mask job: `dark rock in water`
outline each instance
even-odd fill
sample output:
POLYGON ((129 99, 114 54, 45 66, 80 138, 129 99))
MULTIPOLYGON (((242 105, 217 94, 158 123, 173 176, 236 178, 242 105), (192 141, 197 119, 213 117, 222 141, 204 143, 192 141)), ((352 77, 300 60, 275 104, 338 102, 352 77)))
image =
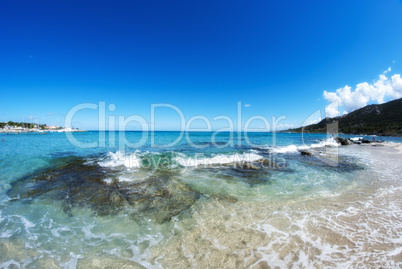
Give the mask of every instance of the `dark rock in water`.
POLYGON ((230 163, 219 166, 219 170, 212 165, 209 169, 213 171, 215 170, 215 176, 223 179, 232 181, 239 180, 246 182, 252 186, 260 184, 265 184, 270 183, 270 175, 272 171, 282 171, 289 172, 293 171, 289 168, 286 160, 282 158, 271 158, 269 159, 263 158, 252 162, 238 162, 230 163))
POLYGON ((265 158, 261 158, 261 159, 251 162, 238 162, 230 163, 222 165, 222 166, 239 170, 269 170, 282 171, 287 169, 288 168, 286 160, 282 158, 271 158, 269 159, 265 158))
POLYGON ((170 220, 174 216, 191 207, 200 196, 198 192, 194 191, 169 173, 164 177, 155 176, 140 182, 118 182, 114 171, 94 164, 87 164, 84 159, 75 158, 67 160, 51 169, 39 172, 16 181, 8 192, 9 197, 16 199, 31 200, 39 198, 44 199, 52 199, 62 201, 63 211, 71 216, 75 207, 88 207, 100 215, 112 215, 126 209, 133 213, 133 218, 139 220, 145 217, 150 218, 159 223, 170 220), (104 181, 108 178, 116 178, 113 183, 109 184, 104 181))
POLYGON ((129 184, 122 190, 128 202, 134 209, 132 216, 136 221, 142 218, 150 218, 159 223, 170 220, 174 216, 189 208, 199 199, 200 195, 199 193, 194 191, 189 187, 178 181, 170 178, 156 177, 152 177, 145 181, 134 184, 129 184))
POLYGON ((362 143, 368 144, 372 142, 371 141, 364 139, 362 139, 361 142, 362 143))
POLYGON ((272 165, 272 162, 270 160, 263 158, 256 161, 256 163, 258 163, 262 165, 264 167, 268 167, 272 165))
POLYGON ((346 139, 346 144, 348 145, 352 145, 353 143, 354 142, 349 139, 346 139))
POLYGON ((309 156, 313 155, 313 153, 309 151, 305 150, 299 150, 299 152, 300 152, 302 156, 309 156))
POLYGON ((260 165, 262 167, 261 168, 270 170, 275 171, 282 171, 290 172, 294 171, 292 170, 288 167, 288 163, 286 160, 286 159, 279 157, 272 158, 272 156, 271 155, 269 159, 265 158, 257 160, 256 163, 260 165))
POLYGON ((342 156, 338 156, 337 158, 332 159, 331 157, 327 158, 324 156, 317 157, 315 156, 311 156, 311 158, 303 158, 302 161, 304 164, 317 167, 317 168, 328 169, 339 172, 350 172, 363 169, 363 167, 359 165, 357 160, 351 157, 342 156))
POLYGON ((224 201, 230 203, 234 203, 238 202, 238 199, 235 197, 231 195, 219 194, 211 194, 210 197, 220 201, 224 201))
POLYGON ((335 138, 335 139, 339 144, 344 145, 350 145, 354 143, 350 140, 350 139, 338 137, 335 138))
MULTIPOLYGON (((243 181, 251 186, 270 183, 270 171, 266 169, 247 169, 242 167, 230 166, 223 166, 219 168, 206 168, 202 169, 203 171, 214 174, 214 177, 219 178, 226 181, 232 182, 239 181, 243 181)), ((196 173, 201 172, 199 168, 196 173)))
POLYGON ((257 170, 262 168, 258 166, 257 166, 254 164, 250 162, 240 162, 232 164, 234 167, 241 169, 246 169, 257 170))

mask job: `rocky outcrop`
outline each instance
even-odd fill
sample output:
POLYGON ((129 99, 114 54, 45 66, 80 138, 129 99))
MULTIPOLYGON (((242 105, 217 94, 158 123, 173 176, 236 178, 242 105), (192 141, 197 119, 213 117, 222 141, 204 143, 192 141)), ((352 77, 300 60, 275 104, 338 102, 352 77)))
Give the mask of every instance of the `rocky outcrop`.
POLYGON ((335 139, 337 143, 341 144, 342 145, 352 145, 353 143, 354 142, 347 138, 337 137, 336 137, 335 139))
POLYGON ((302 156, 309 156, 313 155, 313 153, 309 151, 305 150, 299 150, 299 152, 300 152, 302 156))
POLYGON ((75 208, 82 207, 87 207, 99 215, 113 215, 125 210, 130 213, 133 220, 151 219, 158 223, 162 223, 188 209, 199 199, 201 194, 179 180, 176 175, 162 171, 156 172, 156 175, 137 182, 122 182, 118 181, 116 173, 98 165, 86 163, 84 159, 73 157, 69 160, 64 160, 60 165, 56 165, 49 170, 39 171, 14 182, 7 194, 13 199, 25 199, 29 201, 36 198, 42 198, 62 201, 63 211, 70 216, 74 215, 75 208), (116 178, 113 182, 107 184, 107 178, 116 178))

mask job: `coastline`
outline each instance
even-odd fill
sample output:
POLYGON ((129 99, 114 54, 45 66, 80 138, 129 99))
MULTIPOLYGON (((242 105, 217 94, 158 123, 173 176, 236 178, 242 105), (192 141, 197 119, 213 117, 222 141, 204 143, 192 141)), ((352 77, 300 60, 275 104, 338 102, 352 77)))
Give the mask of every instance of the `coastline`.
POLYGON ((89 132, 86 130, 64 130, 66 129, 58 130, 12 130, 14 129, 6 130, 0 129, 0 133, 7 134, 18 134, 37 133, 43 133, 41 134, 48 133, 55 133, 72 132, 89 132))
MULTIPOLYGON (((371 136, 390 137, 402 137, 402 134, 396 133, 391 134, 375 133, 360 134, 358 133, 344 133, 340 132, 336 134, 338 135, 355 136, 371 136)), ((278 131, 278 133, 283 133, 302 134, 321 134, 325 135, 328 133, 324 132, 320 132, 304 131, 306 132, 288 130, 284 130, 282 131, 278 131)))
MULTIPOLYGON (((285 157, 290 166, 282 171, 250 169, 231 169, 228 165, 189 167, 182 170, 159 171, 155 174, 136 166, 126 168, 126 163, 120 160, 117 152, 88 154, 86 149, 81 154, 66 147, 68 143, 61 143, 65 135, 33 136, 23 136, 11 139, 3 145, 8 156, 3 175, 9 175, 10 181, 3 185, 3 191, 19 192, 11 178, 12 173, 31 169, 35 161, 51 170, 34 179, 27 187, 32 191, 33 183, 42 179, 62 180, 56 184, 62 184, 78 176, 83 180, 90 180, 88 173, 95 173, 97 187, 88 185, 84 188, 68 183, 65 187, 77 186, 70 192, 82 196, 87 201, 86 189, 102 191, 99 187, 119 189, 102 179, 114 176, 122 186, 138 179, 137 188, 144 184, 143 192, 155 188, 156 192, 147 193, 146 199, 135 201, 136 207, 111 214, 97 215, 90 204, 73 207, 74 199, 66 204, 50 195, 38 199, 27 197, 31 202, 27 203, 17 200, 11 200, 10 192, 2 192, 3 199, 0 203, 1 216, 0 225, 5 228, 0 239, 0 248, 4 254, 0 259, 1 266, 12 261, 19 265, 23 263, 30 267, 61 267, 84 268, 90 265, 127 266, 154 268, 203 268, 213 265, 220 268, 249 268, 328 267, 357 268, 373 267, 396 268, 402 264, 402 195, 402 163, 402 143, 389 142, 342 146, 332 146, 315 150, 319 154, 339 153, 340 166, 333 166, 317 161, 317 156, 303 156, 297 151, 282 153, 268 149, 252 149, 253 154, 262 154, 269 150, 279 158, 285 157), (188 208, 164 222, 152 222, 155 212, 164 213, 161 209, 170 204, 175 207, 166 210, 177 210, 183 202, 189 201, 191 191, 197 192, 197 197, 188 208), (46 166, 53 160, 66 161, 67 166, 46 166), (253 181, 261 173, 264 181, 253 181), (18 154, 22 155, 21 161, 14 161, 18 154), (172 183, 182 186, 176 189, 172 183), (42 161, 46 155, 47 164, 42 161), (42 242, 36 238, 46 238, 42 242)), ((131 162, 150 156, 163 157, 159 151, 151 153, 144 150, 129 155, 131 162)), ((124 200, 122 196, 114 194, 111 200, 103 200, 106 196, 99 196, 102 207, 124 200)), ((179 148, 178 157, 189 159, 188 151, 179 148)), ((204 135, 199 141, 205 141, 210 136, 204 135)), ((282 147, 296 146, 290 142, 282 147)), ((47 182, 46 186, 50 188, 53 182, 47 182)), ((220 156, 230 157, 231 153, 220 156)), ((99 134, 92 134, 96 139, 99 134)))
POLYGON ((402 158, 402 143, 386 143, 382 146, 369 145, 353 145, 340 147, 341 152, 353 155, 365 155, 371 161, 367 164, 369 170, 363 170, 355 175, 356 182, 350 186, 345 191, 307 197, 290 197, 285 201, 244 201, 223 205, 218 201, 212 201, 199 206, 195 219, 191 219, 192 227, 184 227, 182 232, 172 243, 155 248, 152 258, 159 261, 164 265, 173 264, 183 268, 195 263, 194 257, 199 257, 196 264, 199 268, 211 264, 224 268, 228 264, 232 267, 241 266, 247 268, 286 268, 297 266, 304 268, 315 267, 366 268, 396 268, 402 265, 402 244, 400 240, 402 233, 402 163, 394 160, 402 158), (203 258, 204 252, 212 247, 207 256, 203 258), (198 242, 197 247, 191 245, 187 242, 198 242), (206 226, 215 227, 206 233, 206 226), (227 258, 222 260, 222 255, 227 258))
MULTIPOLYGON (((402 143, 389 142, 385 142, 383 143, 372 143, 371 146, 378 148, 378 147, 383 148, 384 151, 389 154, 402 154, 402 143), (383 146, 385 147, 380 147, 383 146)), ((368 147, 369 145, 365 146, 368 147)), ((402 157, 401 155, 400 157, 402 157)))

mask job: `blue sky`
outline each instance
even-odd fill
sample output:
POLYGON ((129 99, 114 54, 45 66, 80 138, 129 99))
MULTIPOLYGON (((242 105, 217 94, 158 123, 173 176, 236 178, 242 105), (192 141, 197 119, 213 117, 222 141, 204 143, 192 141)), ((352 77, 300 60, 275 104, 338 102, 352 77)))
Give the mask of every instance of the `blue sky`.
MULTIPOLYGON (((383 72, 391 67, 388 77, 401 73, 402 51, 402 0, 379 1, 360 0, 354 1, 116 1, 1 1, 0 14, 0 88, 1 98, 0 121, 28 121, 32 119, 50 125, 64 125, 64 117, 71 108, 80 103, 114 103, 116 110, 107 114, 113 116, 139 115, 150 122, 150 105, 157 103, 169 103, 181 109, 187 119, 196 115, 202 115, 212 120, 214 116, 226 115, 236 120, 238 101, 242 102, 243 121, 256 114, 269 118, 284 115, 283 125, 300 125, 316 110, 324 112, 330 98, 324 99, 324 91, 333 92, 348 85, 353 87, 362 82, 375 83, 383 72)), ((160 109, 156 111, 157 129, 172 130, 179 127, 178 115, 172 110, 160 109)), ((97 112, 90 110, 81 110, 74 118, 75 127, 97 129, 97 112)), ((225 127, 224 120, 213 124, 213 129, 225 127)), ((206 126, 195 121, 194 126, 206 126)), ((372 97, 367 103, 376 103, 372 97)))

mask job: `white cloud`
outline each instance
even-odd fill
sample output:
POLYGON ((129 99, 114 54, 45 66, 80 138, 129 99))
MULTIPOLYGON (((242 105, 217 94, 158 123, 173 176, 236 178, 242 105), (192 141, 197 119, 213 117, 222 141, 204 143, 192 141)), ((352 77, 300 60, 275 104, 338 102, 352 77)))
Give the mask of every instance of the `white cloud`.
POLYGON ((325 108, 325 113, 326 117, 336 117, 340 115, 339 110, 339 102, 335 102, 337 101, 333 102, 327 106, 325 108))
POLYGON ((321 113, 321 112, 322 111, 318 110, 308 116, 304 121, 301 126, 305 126, 317 123, 321 121, 322 120, 321 113))
POLYGON ((321 117, 320 118, 313 120, 308 121, 305 125, 302 126, 305 126, 315 124, 321 121, 322 120, 321 117))
POLYGON ((323 95, 326 100, 330 102, 330 103, 325 109, 326 116, 331 117, 340 116, 340 107, 344 108, 345 112, 343 114, 347 113, 367 105, 369 101, 375 101, 380 104, 390 100, 397 99, 402 97, 402 80, 399 74, 395 74, 389 79, 385 74, 391 71, 391 67, 390 67, 380 75, 378 80, 371 84, 367 82, 360 83, 353 89, 347 85, 345 87, 337 89, 335 92, 330 92, 324 91, 323 95))
POLYGON ((390 66, 388 69, 383 72, 383 74, 385 74, 391 71, 392 70, 390 66))
POLYGON ((392 79, 391 85, 393 90, 391 94, 390 92, 390 96, 394 98, 394 99, 398 99, 402 97, 402 80, 400 76, 400 74, 397 74, 393 75, 391 79, 392 79))
MULTIPOLYGON (((339 107, 340 99, 337 94, 338 93, 324 91, 324 93, 323 95, 325 99, 331 102, 330 104, 325 107, 325 113, 326 117, 334 117, 339 116, 339 107)), ((345 88, 347 87, 349 86, 345 86, 345 88)))
POLYGON ((245 104, 244 107, 250 107, 252 105, 248 104, 245 104))

